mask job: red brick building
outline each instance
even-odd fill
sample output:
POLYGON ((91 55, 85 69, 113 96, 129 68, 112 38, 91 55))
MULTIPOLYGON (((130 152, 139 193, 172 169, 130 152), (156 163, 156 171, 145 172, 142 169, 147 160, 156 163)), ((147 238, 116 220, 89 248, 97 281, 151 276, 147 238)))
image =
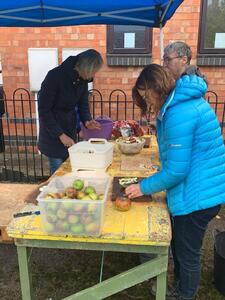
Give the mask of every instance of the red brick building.
MULTIPOLYGON (((122 89, 129 95, 133 84, 142 67, 137 64, 145 64, 142 57, 147 57, 146 63, 153 62, 160 63, 160 53, 159 30, 153 29, 150 52, 143 55, 138 53, 131 57, 139 58, 139 63, 132 65, 129 61, 129 55, 124 56, 128 62, 118 63, 118 58, 122 57, 118 53, 117 63, 110 61, 110 55, 107 51, 107 40, 110 41, 110 34, 107 35, 107 26, 102 25, 42 28, 0 28, 0 52, 2 64, 3 80, 4 88, 8 97, 11 97, 13 91, 17 88, 25 88, 29 90, 28 57, 28 48, 58 48, 59 65, 62 60, 62 49, 67 48, 94 48, 100 51, 105 61, 105 65, 96 77, 94 84, 94 88, 98 89, 107 97, 111 90, 116 89, 122 89)), ((193 53, 193 63, 200 65, 202 70, 207 76, 209 83, 209 90, 215 91, 218 95, 220 99, 225 99, 225 48, 219 49, 219 53, 200 53, 200 33, 200 29, 204 29, 201 22, 204 18, 203 11, 206 7, 206 15, 209 10, 210 5, 222 8, 224 5, 224 1, 216 0, 186 0, 178 9, 170 21, 169 20, 164 28, 164 46, 172 41, 179 40, 185 41, 192 47, 193 53)), ((219 33, 225 32, 224 21, 220 29, 219 33)), ((225 37, 222 33, 221 38, 225 37)))
MULTIPOLYGON (((33 48, 56 48, 58 53, 58 65, 62 62, 63 51, 66 49, 94 48, 100 52, 104 59, 105 63, 102 69, 96 76, 93 87, 101 92, 104 100, 107 100, 112 90, 117 89, 123 90, 127 96, 127 100, 131 102, 131 90, 135 80, 143 66, 151 62, 160 63, 160 50, 159 29, 150 30, 145 28, 139 29, 135 25, 130 29, 126 26, 86 25, 81 26, 42 28, 0 28, 0 50, 2 69, 3 85, 7 98, 11 99, 15 90, 19 88, 24 88, 30 91, 28 63, 28 49, 33 48), (128 32, 128 43, 134 44, 130 48, 125 45, 125 36, 128 32)), ((225 2, 222 0, 185 0, 164 28, 164 46, 170 42, 180 40, 187 42, 191 47, 193 51, 193 58, 192 63, 200 66, 202 71, 207 77, 209 85, 209 89, 217 93, 219 102, 225 102, 225 35, 224 10, 225 2)), ((223 108, 223 104, 217 110, 217 114, 222 118, 223 108)), ((35 108, 32 106, 32 118, 36 118, 35 108)), ((26 106, 25 108, 25 117, 29 117, 29 111, 26 116, 26 106)), ((9 103, 8 109, 13 110, 9 103)), ((34 98, 33 91, 30 98, 34 98)), ((12 134, 14 130, 12 127, 12 134)))

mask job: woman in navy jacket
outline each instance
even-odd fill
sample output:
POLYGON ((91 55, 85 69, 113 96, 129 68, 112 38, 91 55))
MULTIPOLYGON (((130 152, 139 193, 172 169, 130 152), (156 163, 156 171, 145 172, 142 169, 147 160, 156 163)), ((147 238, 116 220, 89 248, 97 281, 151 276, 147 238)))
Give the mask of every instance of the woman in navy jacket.
POLYGON ((221 203, 225 203, 225 149, 220 127, 215 113, 203 96, 207 89, 207 84, 201 77, 194 75, 184 75, 175 82, 168 70, 161 66, 152 64, 144 68, 140 74, 133 89, 133 99, 145 114, 151 106, 157 115, 157 138, 159 149, 161 165, 161 171, 143 180, 138 184, 132 185, 126 188, 126 194, 131 198, 155 193, 166 189, 168 205, 172 218, 172 225, 173 231, 172 246, 175 268, 175 274, 178 283, 177 288, 167 299, 194 299, 200 279, 200 251, 205 231, 208 223, 219 211, 221 203))
POLYGON ((102 67, 103 61, 101 55, 94 49, 85 51, 76 56, 71 56, 64 61, 61 65, 49 71, 41 86, 38 98, 38 105, 40 129, 38 146, 40 151, 49 158, 50 168, 52 174, 60 166, 62 162, 68 158, 68 147, 72 146, 76 141, 76 130, 77 116, 75 108, 76 106, 80 119, 87 128, 92 129, 96 129, 100 128, 100 124, 92 119, 89 108, 88 99, 88 82, 92 81, 92 79, 97 71, 102 67))

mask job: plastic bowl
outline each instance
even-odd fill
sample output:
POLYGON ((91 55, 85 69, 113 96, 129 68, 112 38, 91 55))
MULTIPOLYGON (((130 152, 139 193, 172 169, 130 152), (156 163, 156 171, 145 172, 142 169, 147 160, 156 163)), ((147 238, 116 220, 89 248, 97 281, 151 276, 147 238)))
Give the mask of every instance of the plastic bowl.
POLYGON ((120 151, 125 154, 134 154, 139 153, 142 149, 145 143, 145 139, 140 137, 135 139, 138 141, 134 143, 126 143, 127 139, 128 138, 118 138, 116 141, 117 144, 120 151))
POLYGON ((113 126, 113 123, 111 119, 107 118, 98 118, 95 120, 101 124, 101 129, 99 130, 92 130, 85 127, 82 122, 80 123, 82 132, 83 134, 83 138, 86 140, 88 140, 92 138, 103 138, 107 140, 111 138, 113 126))

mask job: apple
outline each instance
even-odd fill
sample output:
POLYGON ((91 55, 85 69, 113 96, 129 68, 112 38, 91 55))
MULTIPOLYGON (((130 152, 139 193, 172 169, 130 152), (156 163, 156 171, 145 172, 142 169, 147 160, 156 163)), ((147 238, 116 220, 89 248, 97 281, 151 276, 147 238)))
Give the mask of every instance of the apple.
POLYGON ((76 198, 76 193, 77 193, 75 188, 73 187, 68 187, 65 189, 65 193, 67 197, 74 199, 76 198))
POLYGON ((92 193, 96 193, 96 191, 94 187, 92 186, 87 186, 87 188, 86 186, 84 190, 85 194, 87 194, 88 195, 92 193))
POLYGON ((88 233, 93 234, 98 232, 99 230, 99 223, 95 222, 91 222, 93 223, 86 224, 85 227, 85 231, 88 233))
POLYGON ((78 191, 76 196, 78 200, 79 199, 82 199, 85 195, 86 194, 82 191, 78 191))
POLYGON ((58 218, 62 220, 63 219, 65 219, 67 215, 66 211, 62 210, 64 209, 59 208, 56 214, 58 218))
POLYGON ((58 193, 59 195, 60 200, 61 199, 65 197, 66 196, 64 192, 60 192, 58 193))
POLYGON ((98 199, 98 195, 94 192, 91 192, 91 194, 90 192, 88 196, 93 200, 97 200, 98 199))
POLYGON ((46 222, 45 221, 44 226, 46 231, 49 232, 53 232, 54 230, 54 225, 50 223, 46 222))
POLYGON ((52 194, 53 193, 49 193, 45 195, 44 198, 47 199, 53 199, 54 198, 52 194))
POLYGON ((77 225, 72 225, 70 228, 71 232, 75 234, 79 234, 83 233, 84 229, 83 225, 81 224, 75 224, 77 225))
POLYGON ((98 200, 103 200, 104 198, 104 194, 99 194, 98 196, 98 200))
POLYGON ((92 204, 89 204, 87 209, 88 213, 96 213, 97 209, 98 209, 98 205, 96 204, 90 203, 92 204))
POLYGON ((85 205, 79 203, 75 203, 77 204, 74 204, 73 211, 76 212, 81 212, 85 210, 85 205))
POLYGON ((47 213, 51 213, 56 212, 57 208, 58 208, 58 204, 54 202, 51 203, 49 202, 47 203, 45 208, 46 208, 47 213))
POLYGON ((51 214, 47 214, 46 219, 48 223, 55 223, 57 219, 57 216, 55 214, 49 213, 51 214))
POLYGON ((68 216, 68 222, 71 224, 75 224, 79 222, 79 217, 76 215, 72 215, 72 214, 68 216))
POLYGON ((72 209, 74 205, 75 204, 71 202, 73 201, 65 201, 61 203, 61 208, 67 210, 68 211, 72 209))
POLYGON ((81 200, 92 200, 89 195, 84 195, 86 196, 83 196, 81 200))
POLYGON ((89 223, 93 222, 93 219, 91 215, 87 214, 83 214, 80 218, 81 223, 85 225, 85 224, 89 224, 89 223))
POLYGON ((60 199, 61 197, 61 193, 56 192, 54 193, 48 193, 47 195, 52 198, 55 199, 60 199))
POLYGON ((80 189, 81 191, 84 186, 84 181, 80 179, 78 179, 73 182, 73 187, 77 190, 79 191, 80 189))
POLYGON ((59 229, 61 231, 65 232, 69 231, 69 227, 70 228, 68 223, 66 221, 62 221, 61 223, 61 221, 57 223, 57 229, 59 229))
POLYGON ((116 209, 120 211, 128 211, 131 207, 131 200, 127 197, 117 197, 114 204, 116 209))

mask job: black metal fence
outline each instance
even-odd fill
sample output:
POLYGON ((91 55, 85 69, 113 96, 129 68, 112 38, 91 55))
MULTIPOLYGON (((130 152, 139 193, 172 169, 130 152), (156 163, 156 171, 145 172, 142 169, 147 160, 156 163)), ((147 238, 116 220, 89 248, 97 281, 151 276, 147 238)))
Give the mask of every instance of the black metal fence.
MULTIPOLYGON (((0 135, 2 138, 2 146, 4 146, 4 150, 0 155, 0 181, 23 182, 39 182, 49 177, 49 171, 48 162, 46 158, 38 152, 37 145, 38 126, 37 109, 37 101, 34 95, 29 93, 26 89, 18 89, 14 91, 12 99, 7 98, 4 94, 4 100, 1 100, 4 104, 5 113, 0 117, 0 135)), ((90 106, 93 117, 102 116, 108 116, 114 120, 131 120, 141 121, 140 109, 131 101, 131 97, 126 94, 123 90, 118 89, 112 91, 108 96, 102 95, 104 94, 97 90, 90 91, 90 106)), ((225 128, 224 124, 225 116, 225 103, 218 100, 217 94, 213 92, 208 92, 206 98, 210 103, 216 112, 220 122, 223 133, 225 136, 225 128)), ((1 139, 0 144, 1 147, 1 139)))

